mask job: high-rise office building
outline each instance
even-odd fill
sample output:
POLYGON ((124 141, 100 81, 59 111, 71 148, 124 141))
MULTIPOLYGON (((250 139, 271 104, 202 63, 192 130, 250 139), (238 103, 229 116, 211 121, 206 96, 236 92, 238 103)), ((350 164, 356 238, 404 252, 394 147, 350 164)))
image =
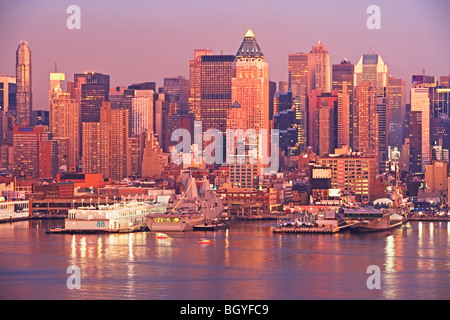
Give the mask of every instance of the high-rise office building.
POLYGON ((55 91, 59 91, 66 92, 67 90, 65 78, 65 73, 55 72, 54 73, 50 73, 50 83, 49 96, 49 100, 51 99, 53 94, 55 91))
POLYGON ((430 106, 432 114, 432 117, 439 117, 443 114, 450 115, 450 88, 445 87, 441 85, 437 87, 430 87, 429 90, 430 106))
POLYGON ((31 53, 28 41, 22 40, 19 44, 16 54, 16 82, 17 86, 16 101, 16 125, 26 126, 30 124, 30 119, 32 108, 32 86, 31 63, 31 53))
MULTIPOLYGON (((425 170, 423 167, 423 160, 422 162, 423 155, 422 148, 424 145, 422 142, 422 122, 423 118, 421 113, 423 111, 410 111, 409 131, 409 135, 408 139, 409 145, 409 173, 416 175, 422 174, 425 170)), ((427 148, 429 150, 429 144, 427 148)))
POLYGON ((216 129, 225 134, 226 130, 226 126, 227 116, 233 102, 232 99, 232 79, 236 78, 235 56, 231 55, 205 55, 201 57, 201 83, 200 88, 201 92, 200 113, 202 124, 202 130, 205 131, 209 129, 216 129))
POLYGON ((344 59, 338 64, 332 64, 332 90, 338 90, 338 139, 337 146, 341 147, 345 145, 350 146, 352 145, 352 125, 353 117, 352 119, 353 109, 353 83, 354 65, 346 59, 344 59))
POLYGON ((101 116, 106 118, 110 128, 109 133, 110 149, 109 160, 110 164, 109 167, 110 171, 109 176, 112 180, 119 181, 129 176, 129 162, 128 160, 129 156, 128 129, 129 117, 128 110, 124 109, 111 109, 108 102, 100 111, 105 114, 101 116))
POLYGON ((176 107, 176 104, 172 104, 168 99, 167 93, 159 92, 156 97, 155 105, 154 122, 154 134, 158 141, 159 145, 163 150, 164 152, 168 152, 171 144, 171 137, 173 133, 168 125, 168 117, 171 115, 177 113, 171 109, 176 107))
POLYGON ((109 164, 110 166, 109 157, 110 152, 109 147, 110 147, 109 138, 109 123, 104 121, 98 122, 82 122, 82 129, 83 140, 82 147, 82 172, 85 174, 102 174, 103 178, 109 178, 110 171, 109 164))
POLYGON ((352 91, 354 71, 354 66, 351 62, 344 58, 339 64, 332 64, 332 89, 342 91, 342 85, 345 81, 350 92, 352 91))
POLYGON ((375 96, 386 96, 386 92, 388 84, 388 65, 384 61, 379 54, 375 53, 371 50, 368 54, 363 54, 359 61, 354 67, 354 79, 353 83, 355 87, 363 81, 369 81, 373 84, 375 91, 375 96))
POLYGON ((348 82, 344 81, 341 84, 341 89, 338 89, 337 116, 337 147, 351 146, 351 119, 351 98, 353 95, 350 91, 348 87, 348 82))
POLYGON ((0 111, 3 111, 5 113, 10 112, 14 116, 16 109, 16 100, 17 88, 16 79, 11 76, 0 76, 0 111))
POLYGON ((321 90, 324 92, 330 92, 331 88, 330 60, 328 50, 319 40, 316 45, 315 44, 310 52, 312 67, 311 90, 321 90))
MULTIPOLYGON (((265 60, 262 50, 257 42, 252 30, 248 30, 236 54, 236 77, 232 79, 232 99, 233 103, 237 101, 247 115, 246 124, 242 129, 245 131, 249 129, 255 130, 258 135, 258 154, 268 156, 270 152, 278 152, 278 150, 270 150, 269 138, 271 135, 269 117, 269 99, 270 95, 269 88, 268 64, 265 60)), ((261 172, 262 166, 259 160, 258 165, 259 172, 261 172)))
MULTIPOLYGON (((430 119, 431 117, 429 89, 437 86, 437 82, 435 77, 422 75, 412 75, 411 94, 411 114, 414 112, 419 111, 422 118, 420 122, 421 126, 421 162, 422 172, 425 172, 426 165, 430 163, 431 159, 430 146, 430 119)), ((411 135, 411 126, 414 122, 419 123, 417 119, 410 119, 410 137, 411 135)), ((414 142, 411 138, 411 148, 417 148, 417 146, 413 146, 414 142)))
POLYGON ((212 51, 205 49, 195 49, 194 52, 194 59, 190 61, 189 72, 190 72, 189 83, 190 88, 189 91, 189 96, 188 100, 189 110, 194 116, 194 120, 201 121, 201 101, 202 97, 201 94, 202 72, 202 56, 212 55, 212 51))
POLYGON ((115 86, 111 88, 110 87, 109 96, 109 100, 111 104, 111 109, 118 109, 122 108, 122 102, 124 98, 124 93, 126 89, 127 91, 127 87, 121 86, 115 86))
MULTIPOLYGON (((368 54, 363 54, 359 61, 354 68, 354 80, 353 84, 355 88, 363 82, 371 82, 374 89, 375 98, 375 103, 379 103, 376 107, 376 111, 378 115, 378 137, 377 148, 379 168, 380 172, 385 171, 387 167, 388 159, 388 152, 389 130, 388 126, 389 120, 389 108, 387 99, 388 81, 388 67, 379 54, 374 53, 372 48, 368 54)), ((356 118, 356 110, 353 110, 353 114, 356 118)), ((354 97, 354 103, 356 103, 356 97, 354 97)))
MULTIPOLYGON (((288 55, 288 68, 291 86, 293 97, 302 97, 302 103, 306 105, 306 99, 312 88, 311 82, 313 70, 313 66, 312 62, 313 60, 311 55, 307 53, 296 53, 288 55)), ((280 92, 286 91, 280 88, 280 92)))
POLYGON ((46 138, 44 127, 18 126, 13 126, 13 176, 23 176, 35 178, 39 178, 39 143, 46 138))
POLYGON ((189 109, 188 107, 189 91, 189 80, 182 76, 176 77, 168 77, 164 78, 163 92, 167 94, 170 102, 177 104, 177 111, 184 113, 188 113, 189 109))
POLYGON ((378 160, 379 140, 378 126, 379 124, 379 116, 377 112, 376 105, 375 86, 369 81, 363 81, 354 87, 354 100, 353 143, 353 151, 360 152, 368 156, 375 156, 378 160))
POLYGON ((51 133, 46 132, 48 133, 44 133, 45 137, 38 143, 38 164, 39 162, 38 178, 43 179, 48 179, 55 178, 59 168, 58 155, 58 147, 57 140, 51 139, 51 133))
POLYGON ((246 126, 242 129, 269 130, 269 88, 268 65, 252 31, 248 30, 240 47, 236 55, 236 77, 232 79, 232 101, 238 101, 242 108, 246 110, 248 116, 246 126))
POLYGON ((103 101, 109 101, 110 81, 109 75, 93 72, 87 72, 80 74, 75 74, 74 78, 75 88, 80 89, 81 115, 81 122, 96 122, 100 121, 100 110, 103 101), (84 79, 84 81, 80 82, 80 78, 84 79))
POLYGON ((153 116, 154 106, 154 98, 155 94, 153 90, 135 90, 133 95, 132 102, 131 115, 132 119, 131 121, 132 127, 131 134, 140 134, 148 130, 153 131, 153 122, 154 114, 153 116))
POLYGON ((291 89, 286 92, 277 92, 274 97, 274 108, 275 112, 274 117, 274 129, 279 129, 280 148, 288 154, 292 154, 292 151, 296 150, 295 148, 298 141, 297 127, 296 118, 296 111, 293 107, 293 101, 291 89))
MULTIPOLYGON (((331 128, 326 131, 327 135, 325 137, 320 128, 331 123, 326 119, 325 112, 329 111, 322 110, 322 118, 323 122, 319 125, 320 118, 319 117, 319 113, 322 108, 331 108, 333 113, 333 128, 337 125, 336 119, 338 103, 338 90, 333 90, 330 92, 323 92, 320 90, 312 90, 312 91, 308 99, 308 146, 312 147, 313 152, 319 155, 319 146, 320 140, 327 141, 332 138, 328 135, 331 134, 334 141, 336 138, 335 129, 331 128)), ((334 143, 330 151, 332 151, 336 147, 334 143)), ((323 146, 321 150, 325 150, 323 146)))
MULTIPOLYGON (((50 73, 50 88, 49 93, 50 97, 49 116, 49 130, 52 134, 54 138, 60 139, 65 138, 69 138, 69 142, 67 157, 67 169, 70 171, 76 171, 77 166, 80 164, 80 133, 81 123, 80 118, 81 114, 80 105, 76 100, 72 98, 70 93, 63 91, 60 84, 55 79, 55 74, 50 73)), ((63 78, 60 73, 58 76, 59 80, 63 78)))
POLYGON ((16 109, 16 95, 17 87, 15 78, 11 76, 0 76, 0 168, 8 168, 12 162, 13 126, 15 122, 14 116, 16 109))
POLYGON ((446 76, 440 76, 439 86, 446 88, 450 88, 450 75, 446 76))
POLYGON ((389 131, 389 146, 396 147, 400 149, 403 142, 404 131, 406 120, 406 80, 390 76, 388 79, 388 92, 387 97, 388 101, 387 103, 389 110, 389 121, 388 125, 389 131))
POLYGON ((247 124, 247 110, 242 108, 240 104, 237 101, 232 104, 227 120, 227 129, 233 130, 236 134, 226 141, 227 145, 227 151, 232 151, 227 153, 227 162, 229 166, 229 182, 233 188, 256 188, 259 180, 258 165, 256 162, 257 152, 257 137, 249 134, 243 136, 239 135, 237 130, 244 128, 247 124))
POLYGON ((124 109, 111 109, 109 102, 104 102, 100 110, 100 122, 82 122, 83 134, 83 140, 82 165, 84 173, 102 174, 104 178, 109 178, 113 180, 118 181, 128 176, 129 171, 128 169, 129 163, 128 159, 129 155, 128 128, 128 110, 124 109))

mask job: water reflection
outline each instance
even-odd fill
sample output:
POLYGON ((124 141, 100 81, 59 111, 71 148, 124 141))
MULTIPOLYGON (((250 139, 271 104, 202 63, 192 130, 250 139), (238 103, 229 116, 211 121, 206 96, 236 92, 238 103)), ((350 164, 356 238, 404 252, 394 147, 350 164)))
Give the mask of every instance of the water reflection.
POLYGON ((215 232, 199 232, 169 233, 167 237, 160 238, 153 232, 143 232, 123 234, 81 235, 50 235, 45 233, 45 223, 32 228, 23 222, 13 225, 0 225, 0 265, 2 285, 8 293, 8 298, 27 298, 39 291, 42 299, 71 299, 81 297, 88 299, 319 299, 450 299, 448 276, 450 270, 449 253, 449 223, 409 223, 406 229, 368 235, 359 235, 348 233, 328 235, 315 234, 287 235, 272 234, 268 223, 235 223, 228 229, 215 232), (82 274, 82 290, 77 292, 65 289, 65 271, 69 265, 79 266, 82 274), (367 277, 366 270, 369 265, 379 265, 382 270, 382 290, 369 290, 366 286, 367 277), (63 274, 60 282, 54 280, 55 274, 63 274), (203 238, 211 241, 206 245, 199 243, 203 238), (35 288, 48 288, 44 293, 35 288))
POLYGON ((386 237, 385 254, 385 263, 384 265, 385 269, 383 273, 384 275, 382 287, 384 288, 383 292, 384 296, 388 299, 395 299, 395 289, 396 285, 395 280, 395 274, 396 270, 395 265, 395 257, 396 253, 395 248, 395 240, 394 235, 390 235, 386 237))

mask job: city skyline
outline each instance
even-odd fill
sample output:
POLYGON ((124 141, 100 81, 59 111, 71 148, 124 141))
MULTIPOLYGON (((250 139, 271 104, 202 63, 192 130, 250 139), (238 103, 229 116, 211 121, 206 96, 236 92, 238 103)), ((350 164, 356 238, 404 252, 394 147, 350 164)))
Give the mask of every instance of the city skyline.
POLYGON ((251 28, 255 34, 269 64, 269 79, 277 83, 288 78, 288 53, 309 52, 319 40, 329 49, 330 64, 337 64, 345 57, 354 64, 371 48, 382 56, 389 67, 389 74, 406 80, 408 93, 412 74, 424 74, 438 76, 450 74, 450 66, 445 63, 450 44, 442 39, 442 32, 447 29, 444 13, 450 5, 444 1, 433 1, 433 5, 415 1, 390 3, 379 0, 381 12, 381 30, 369 30, 366 25, 368 2, 343 1, 339 2, 321 1, 314 4, 297 2, 265 2, 257 6, 255 1, 234 2, 212 6, 203 1, 186 2, 178 1, 145 3, 141 1, 129 3, 121 1, 88 3, 84 1, 77 1, 81 11, 81 30, 69 30, 66 26, 68 2, 50 0, 37 3, 26 1, 0 1, 0 33, 3 44, 0 53, 0 74, 15 75, 15 52, 20 41, 24 39, 29 43, 32 55, 33 110, 49 110, 48 93, 48 74, 55 71, 55 59, 57 63, 57 71, 67 74, 67 80, 72 81, 72 74, 89 71, 111 75, 111 86, 126 86, 138 82, 153 81, 161 88, 164 77, 175 77, 179 75, 189 78, 189 63, 195 49, 210 49, 215 54, 235 54, 246 31, 251 28), (27 23, 17 23, 18 13, 27 23))

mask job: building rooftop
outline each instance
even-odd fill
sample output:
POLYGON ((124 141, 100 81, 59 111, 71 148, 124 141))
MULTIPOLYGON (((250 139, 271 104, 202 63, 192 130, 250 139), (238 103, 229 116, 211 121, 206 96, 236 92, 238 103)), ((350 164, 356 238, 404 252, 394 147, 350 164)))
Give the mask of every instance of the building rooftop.
POLYGON ((242 58, 246 57, 253 58, 261 58, 263 57, 263 53, 258 44, 255 37, 253 32, 249 29, 245 35, 244 39, 236 55, 237 58, 242 58))

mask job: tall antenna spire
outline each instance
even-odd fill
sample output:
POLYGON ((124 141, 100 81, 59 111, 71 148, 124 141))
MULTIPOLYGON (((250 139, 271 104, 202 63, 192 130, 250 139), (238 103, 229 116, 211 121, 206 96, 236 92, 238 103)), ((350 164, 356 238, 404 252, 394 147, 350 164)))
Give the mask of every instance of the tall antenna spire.
POLYGON ((55 73, 57 73, 57 60, 56 59, 54 60, 55 66, 55 73))

